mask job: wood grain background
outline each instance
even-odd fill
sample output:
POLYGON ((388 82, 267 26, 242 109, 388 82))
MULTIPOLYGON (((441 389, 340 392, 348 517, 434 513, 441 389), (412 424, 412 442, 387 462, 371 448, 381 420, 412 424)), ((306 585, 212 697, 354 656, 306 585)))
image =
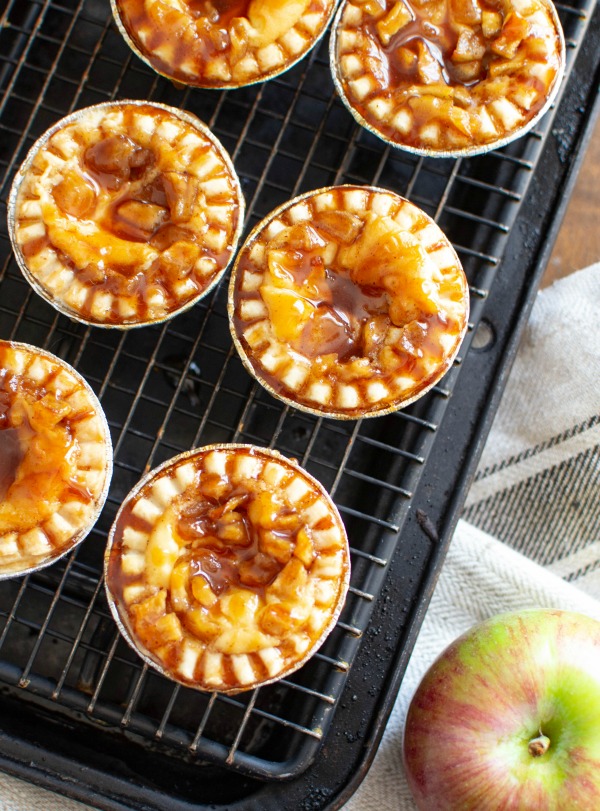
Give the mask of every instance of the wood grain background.
POLYGON ((600 116, 597 121, 569 203, 556 242, 541 283, 542 288, 558 279, 600 260, 600 116))

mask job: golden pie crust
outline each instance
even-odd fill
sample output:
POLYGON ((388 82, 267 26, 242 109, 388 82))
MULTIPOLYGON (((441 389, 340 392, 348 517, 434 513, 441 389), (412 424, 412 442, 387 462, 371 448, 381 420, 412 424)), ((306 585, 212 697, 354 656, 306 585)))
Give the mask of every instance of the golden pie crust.
POLYGON ((146 662, 168 677, 196 689, 233 693, 269 683, 294 672, 312 655, 332 629, 343 605, 349 581, 349 552, 345 530, 337 509, 322 486, 296 463, 276 452, 248 445, 215 445, 181 454, 148 474, 127 497, 110 532, 105 561, 105 580, 112 613, 123 635, 146 662))
POLYGON ((68 364, 47 352, 25 344, 0 341, 0 578, 23 574, 50 564, 81 542, 91 529, 105 501, 112 472, 112 449, 108 427, 99 402, 87 383, 68 364))
POLYGON ((236 258, 229 289, 229 315, 233 338, 246 369, 275 396, 301 410, 342 419, 377 416, 407 405, 434 385, 451 365, 467 328, 469 305, 467 282, 458 257, 440 228, 419 208, 394 193, 373 187, 343 186, 317 190, 292 200, 271 214, 253 230, 236 258))
POLYGON ((157 72, 180 83, 209 88, 240 87, 269 79, 286 70, 307 54, 323 34, 334 12, 336 0, 111 0, 114 17, 124 37, 132 49, 157 72))
POLYGON ((242 226, 244 203, 237 177, 224 148, 200 121, 186 112, 154 103, 117 101, 80 110, 57 124, 34 145, 13 185, 9 205, 10 230, 17 259, 29 282, 57 309, 75 319, 98 326, 127 328, 160 322, 190 307, 217 283, 232 258, 242 226))
POLYGON ((565 65, 564 37, 556 11, 550 0, 347 0, 336 16, 335 33, 331 43, 331 61, 335 84, 346 105, 361 124, 393 145, 426 155, 473 154, 501 146, 530 129, 551 104, 558 90, 565 65))

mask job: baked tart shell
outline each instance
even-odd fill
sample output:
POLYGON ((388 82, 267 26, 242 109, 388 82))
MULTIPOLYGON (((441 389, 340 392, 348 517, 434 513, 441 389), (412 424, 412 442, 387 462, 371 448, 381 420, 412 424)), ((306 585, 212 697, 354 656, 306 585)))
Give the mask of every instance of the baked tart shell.
MULTIPOLYGON (((554 103, 561 87, 566 67, 566 49, 563 28, 552 0, 539 0, 549 17, 558 40, 558 66, 556 74, 541 106, 534 115, 501 136, 483 143, 476 143, 454 147, 438 147, 434 145, 417 145, 405 142, 403 133, 395 131, 393 127, 374 122, 361 112, 360 105, 351 98, 345 86, 348 81, 340 64, 340 37, 343 26, 342 21, 348 2, 343 2, 338 8, 332 24, 332 33, 329 46, 329 54, 330 68, 335 88, 344 105, 358 123, 365 129, 391 146, 414 154, 427 157, 452 158, 466 157, 484 154, 503 147, 518 139, 534 128, 554 103)), ((389 103, 383 98, 392 96, 390 90, 380 96, 384 104, 389 103)), ((363 75, 368 77, 368 69, 363 75)), ((351 51, 347 51, 349 56, 353 55, 351 51)))
POLYGON ((147 473, 125 498, 109 534, 103 571, 109 608, 123 638, 147 665, 167 678, 196 690, 234 694, 276 682, 299 669, 321 646, 337 622, 349 587, 350 561, 347 536, 339 512, 323 486, 294 461, 273 450, 242 444, 217 444, 184 452, 147 473), (193 499, 204 486, 212 493, 208 505, 220 515, 199 541, 192 520, 208 521, 205 493, 193 499), (164 544, 164 515, 168 513, 173 530, 169 546, 164 544), (273 524, 272 505, 288 504, 273 524), (248 535, 240 541, 239 509, 248 535), (295 539, 288 549, 292 522, 296 521, 295 539), (238 506, 249 492, 248 509, 238 506), (263 505, 272 518, 264 521, 263 505), (230 496, 237 505, 229 512, 230 496), (247 491, 243 481, 253 481, 247 491), (288 509, 297 501, 297 510, 288 509), (214 553, 214 543, 222 550, 214 553))
POLYGON ((71 365, 51 353, 25 343, 0 341, 0 353, 16 353, 17 361, 0 369, 26 381, 17 385, 20 392, 24 386, 28 393, 11 398, 9 413, 18 413, 17 427, 8 426, 13 435, 26 434, 15 443, 0 429, 0 440, 3 444, 2 467, 3 479, 12 466, 9 480, 2 483, 4 493, 0 511, 1 533, 0 580, 38 571, 54 563, 82 543, 95 524, 104 506, 111 480, 113 465, 113 452, 110 432, 104 412, 92 388, 71 365), (57 505, 44 511, 38 502, 55 503, 52 488, 61 487, 57 505), (40 499, 32 499, 30 510, 22 506, 30 491, 40 491, 40 499), (69 482, 62 481, 54 487, 57 469, 69 476, 69 482), (28 526, 10 525, 13 508, 17 519, 28 526), (32 439, 32 448, 27 446, 27 439, 32 439), (40 512, 39 520, 31 517, 40 512))
MULTIPOLYGON (((326 7, 317 26, 313 25, 298 32, 293 26, 284 34, 268 44, 264 51, 278 49, 279 53, 272 64, 273 60, 269 52, 260 61, 260 66, 254 75, 235 78, 226 75, 227 71, 212 69, 210 78, 189 71, 185 73, 175 65, 182 60, 171 58, 171 66, 156 53, 152 53, 145 49, 137 36, 132 34, 124 20, 121 10, 119 0, 111 0, 112 13, 118 29, 133 53, 158 74, 183 87, 187 85, 207 89, 234 89, 251 86, 274 78, 289 70, 308 55, 323 37, 333 17, 336 6, 336 0, 322 0, 322 4, 326 7), (301 37, 308 37, 303 45, 301 37)), ((158 50, 170 46, 167 38, 158 50)), ((219 26, 215 24, 213 36, 216 36, 219 26)), ((221 57, 217 51, 216 57, 221 57)))
MULTIPOLYGON (((124 100, 103 103, 78 110, 57 122, 35 142, 15 176, 9 196, 7 214, 9 235, 19 268, 35 292, 59 312, 78 322, 102 328, 125 330, 162 323, 188 310, 212 291, 222 278, 233 259, 243 227, 245 211, 245 202, 239 179, 229 155, 220 142, 202 121, 189 112, 163 104, 138 100, 124 100), (227 207, 224 224, 218 227, 209 219, 208 228, 224 246, 217 249, 226 257, 206 260, 213 263, 205 278, 199 276, 195 266, 188 276, 194 276, 195 289, 170 303, 162 304, 156 313, 151 313, 151 307, 145 304, 145 311, 138 301, 129 314, 97 315, 65 300, 64 296, 71 295, 66 284, 64 291, 53 292, 41 273, 33 272, 21 246, 19 235, 19 219, 28 220, 19 213, 23 203, 21 192, 39 155, 52 151, 50 141, 71 125, 84 124, 88 117, 118 115, 143 116, 147 110, 167 121, 173 117, 181 124, 180 141, 196 134, 199 144, 193 154, 204 150, 210 155, 210 173, 205 178, 210 183, 213 178, 225 174, 228 190, 223 201, 215 197, 216 204, 227 207)), ((211 203, 203 207, 197 200, 204 194, 205 180, 199 180, 194 177, 193 181, 200 189, 192 210, 195 217, 204 210, 210 212, 211 203)), ((116 240, 116 252, 134 251, 141 242, 127 238, 130 241, 116 240)), ((201 262, 207 249, 207 236, 200 232, 197 248, 201 262)), ((126 276, 136 273, 132 258, 125 257, 131 267, 126 276)), ((46 238, 49 228, 41 216, 35 218, 44 226, 46 238)), ((81 269, 76 266, 71 270, 76 282, 81 269)), ((150 285, 144 280, 142 286, 156 286, 152 278, 150 285)), ((117 303, 113 307, 119 306, 119 293, 113 296, 117 303)), ((182 279, 183 286, 189 281, 187 276, 182 279)), ((63 269, 69 270, 69 265, 62 264, 63 269)), ((136 292, 138 299, 145 294, 136 292)), ((85 226, 87 221, 85 217, 81 222, 85 226)), ((174 227, 167 218, 168 227, 174 227)), ((59 251, 51 244, 52 251, 59 251)))
MULTIPOLYGON (((305 193, 283 204, 268 215, 253 228, 240 250, 231 273, 228 298, 228 312, 232 338, 244 367, 272 396, 297 409, 315 416, 346 420, 383 416, 408 406, 420 398, 438 383, 453 363, 468 327, 469 305, 468 283, 456 252, 437 224, 424 212, 408 200, 386 189, 376 187, 348 185, 324 188, 305 193), (415 385, 386 398, 379 397, 381 392, 370 390, 368 395, 362 394, 353 405, 338 405, 342 398, 343 383, 338 383, 338 394, 333 395, 333 402, 313 404, 304 392, 298 393, 285 385, 266 369, 246 331, 247 326, 253 331, 252 317, 245 324, 242 309, 244 305, 245 287, 243 263, 252 266, 253 251, 260 242, 263 234, 275 233, 274 227, 281 228, 281 219, 288 225, 295 220, 294 210, 301 210, 305 203, 332 195, 351 196, 360 195, 353 216, 360 213, 363 199, 376 200, 386 206, 392 201, 392 210, 399 219, 403 217, 401 210, 408 211, 417 218, 419 227, 435 245, 427 247, 427 251, 435 252, 436 263, 450 267, 452 278, 452 308, 459 313, 453 320, 452 333, 442 351, 441 345, 436 348, 439 358, 415 385)), ((322 376, 313 357, 308 379, 318 387, 322 376)), ((318 222, 319 202, 304 222, 318 222)), ((350 381, 360 389, 360 381, 363 371, 359 370, 357 379, 350 381)), ((270 317, 262 314, 255 320, 267 323, 270 317)), ((296 313, 290 312, 288 323, 295 321, 296 313)), ((378 248, 376 244, 369 253, 376 256, 378 248)), ((285 339, 279 342, 278 353, 286 343, 285 339)), ((256 302, 260 294, 253 293, 256 302)), ((264 310, 264 300, 258 304, 264 310)), ((365 358, 359 358, 359 363, 365 362, 365 358)))

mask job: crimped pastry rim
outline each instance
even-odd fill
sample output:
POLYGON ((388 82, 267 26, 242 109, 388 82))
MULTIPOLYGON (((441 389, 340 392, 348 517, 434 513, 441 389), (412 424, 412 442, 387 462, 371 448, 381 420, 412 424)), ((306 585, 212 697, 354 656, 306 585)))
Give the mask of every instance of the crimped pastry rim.
POLYGON ((324 37, 333 20, 337 7, 341 0, 333 0, 331 7, 324 19, 322 29, 310 43, 306 50, 296 56, 290 61, 258 77, 245 82, 223 82, 206 84, 201 82, 186 81, 167 72, 158 69, 143 51, 135 40, 129 33, 121 17, 118 0, 110 0, 111 9, 115 23, 121 35, 134 54, 156 73, 161 76, 182 87, 191 87, 208 90, 217 90, 240 89, 250 87, 274 79, 288 71, 309 55, 324 37))
POLYGON ((0 340, 0 346, 7 345, 12 348, 20 349, 42 357, 60 366, 73 375, 85 392, 94 410, 103 434, 103 444, 105 451, 105 476, 102 490, 95 499, 95 507, 89 519, 63 548, 57 549, 56 553, 43 558, 40 562, 24 568, 7 571, 3 570, 0 562, 0 581, 28 574, 39 571, 53 564, 80 545, 94 527, 104 507, 112 479, 113 467, 113 450, 112 441, 106 415, 98 398, 88 382, 72 365, 50 352, 27 343, 7 340, 0 340))
POLYGON ((566 47, 563 29, 555 6, 552 0, 539 0, 546 6, 556 30, 559 41, 559 67, 552 86, 543 105, 531 119, 513 132, 487 144, 477 145, 450 150, 441 150, 407 145, 389 138, 363 117, 359 111, 353 106, 346 93, 343 85, 337 52, 338 37, 341 26, 341 19, 348 0, 343 0, 338 8, 333 21, 329 49, 329 57, 330 69, 335 89, 343 104, 359 125, 390 146, 422 157, 441 158, 456 158, 477 156, 502 148, 523 136, 535 127, 554 103, 561 88, 566 70, 566 47))
POLYGON ((104 102, 79 109, 60 119, 40 136, 31 147, 16 174, 10 189, 7 207, 8 232, 16 261, 23 275, 35 292, 61 314, 79 323, 103 329, 129 330, 161 324, 187 311, 210 293, 223 278, 235 257, 245 220, 245 200, 241 187, 241 183, 230 156, 221 142, 211 131, 208 126, 193 113, 165 104, 153 101, 131 99, 104 102), (171 312, 159 318, 129 323, 108 323, 87 319, 60 299, 53 297, 39 280, 31 271, 16 239, 17 209, 17 200, 21 185, 38 153, 43 149, 56 132, 84 117, 91 111, 123 107, 129 106, 141 107, 146 106, 154 107, 177 117, 198 131, 210 141, 229 171, 238 205, 238 220, 232 236, 232 249, 230 259, 205 289, 196 296, 171 312))
POLYGON ((227 306, 230 330, 233 342, 244 368, 270 395, 287 405, 312 416, 343 420, 354 420, 384 416, 398 411, 407 407, 422 397, 436 385, 450 369, 459 352, 468 328, 470 305, 467 280, 459 258, 450 240, 444 235, 448 246, 455 255, 457 264, 463 273, 465 296, 465 312, 463 329, 457 338, 454 350, 446 359, 438 375, 428 384, 412 396, 393 404, 379 408, 372 408, 357 414, 334 409, 329 410, 317 408, 296 400, 278 391, 265 380, 253 365, 235 329, 235 290, 241 255, 260 232, 274 219, 287 209, 313 196, 338 190, 360 189, 372 193, 380 193, 390 195, 419 209, 421 213, 439 228, 436 222, 414 203, 408 199, 386 188, 356 184, 345 184, 337 186, 328 186, 306 192, 283 203, 268 214, 254 226, 239 249, 230 276, 227 306))
POLYGON ((338 509, 324 486, 295 460, 275 450, 247 443, 217 443, 192 449, 178 454, 145 473, 125 497, 114 519, 108 534, 104 557, 103 576, 106 597, 111 614, 123 638, 144 662, 167 679, 200 692, 232 695, 245 692, 277 682, 297 671, 311 658, 324 643, 335 626, 344 607, 350 583, 350 553, 348 539, 344 524, 338 509), (121 613, 118 600, 111 590, 109 574, 111 552, 115 542, 115 533, 120 517, 130 501, 153 479, 161 475, 163 471, 186 460, 215 451, 236 451, 239 450, 253 450, 287 467, 291 467, 298 474, 309 479, 312 484, 326 500, 341 531, 344 542, 344 564, 336 603, 329 620, 316 642, 312 644, 305 653, 277 675, 263 680, 239 687, 213 689, 178 677, 176 673, 170 671, 158 660, 138 641, 125 616, 121 613))

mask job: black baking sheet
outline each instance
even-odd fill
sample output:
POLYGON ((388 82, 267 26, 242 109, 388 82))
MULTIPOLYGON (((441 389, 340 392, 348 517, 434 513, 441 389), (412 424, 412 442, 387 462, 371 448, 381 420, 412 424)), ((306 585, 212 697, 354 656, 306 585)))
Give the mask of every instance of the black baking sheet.
POLYGON ((208 123, 233 155, 248 203, 247 226, 296 193, 336 182, 376 183, 406 195, 436 218, 457 246, 471 285, 473 330, 484 317, 495 339, 485 350, 470 349, 470 335, 458 362, 436 389, 404 413, 348 425, 301 415, 276 403, 249 379, 232 350, 226 322, 224 286, 189 313, 164 326, 120 334, 83 328, 58 315, 31 292, 18 273, 4 232, 1 240, 0 337, 29 341, 66 357, 87 377, 103 401, 117 450, 114 483, 101 521, 79 551, 42 574, 0 585, 1 762, 6 769, 106 809, 297 809, 335 808, 365 773, 410 654, 522 326, 534 294, 549 236, 567 197, 568 181, 585 137, 598 84, 598 23, 587 26, 591 5, 561 6, 569 47, 570 76, 556 117, 548 116, 534 132, 500 152, 468 160, 427 160, 392 150, 358 128, 333 93, 327 65, 327 42, 289 73, 263 86, 223 93, 177 90, 132 56, 113 27, 106 2, 8 2, 0 38, 0 163, 3 205, 15 170, 36 136, 70 110, 112 98, 148 98, 189 108, 208 123), (236 699, 217 699, 176 688, 148 672, 121 643, 105 607, 99 576, 104 537, 121 499, 145 469, 190 446, 233 440, 273 446, 299 460, 331 490, 347 525, 353 550, 352 591, 340 624, 319 656, 288 683, 236 699))

